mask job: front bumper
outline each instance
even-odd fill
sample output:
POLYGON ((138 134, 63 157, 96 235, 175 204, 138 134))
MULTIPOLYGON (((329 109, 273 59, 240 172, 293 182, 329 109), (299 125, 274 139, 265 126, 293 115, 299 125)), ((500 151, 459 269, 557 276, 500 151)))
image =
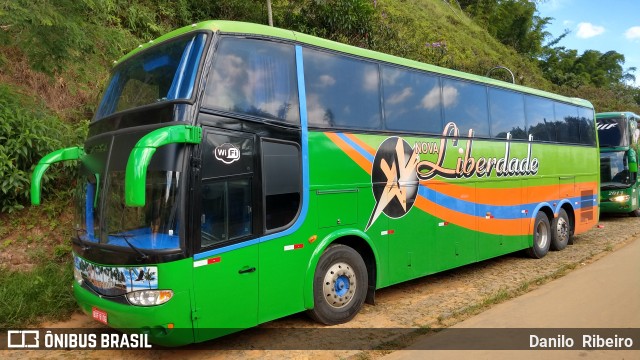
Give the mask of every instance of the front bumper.
POLYGON ((125 333, 134 333, 147 334, 150 342, 164 346, 181 346, 194 342, 193 324, 191 318, 191 312, 190 297, 188 291, 174 293, 173 298, 166 303, 161 305, 145 307, 116 302, 100 296, 94 292, 85 288, 76 281, 73 282, 73 292, 79 306, 85 314, 91 317, 93 307, 106 312, 109 326, 125 333))

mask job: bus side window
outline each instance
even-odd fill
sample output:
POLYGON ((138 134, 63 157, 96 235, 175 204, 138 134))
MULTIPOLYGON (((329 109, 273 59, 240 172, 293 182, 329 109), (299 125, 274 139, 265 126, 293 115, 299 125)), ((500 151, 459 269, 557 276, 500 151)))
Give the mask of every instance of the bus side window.
POLYGON ((301 161, 300 150, 297 144, 286 142, 279 142, 263 139, 262 145, 263 159, 263 181, 265 189, 265 225, 267 231, 284 227, 292 223, 296 217, 300 208, 302 191, 301 188, 301 161))
POLYGON ((303 53, 304 72, 307 100, 309 125, 324 128, 335 128, 382 129, 382 120, 380 102, 379 76, 378 65, 372 62, 360 60, 350 57, 304 48, 303 53))
POLYGON ((507 139, 507 135, 510 134, 512 139, 518 139, 525 140, 527 137, 525 122, 524 99, 523 95, 512 91, 489 87, 490 112, 491 122, 491 134, 494 139, 507 139))
POLYGON ((439 77, 426 73, 383 65, 382 67, 383 97, 386 129, 402 131, 428 133, 441 134, 443 129, 441 109, 441 93, 439 77))
POLYGON ((580 143, 588 145, 595 145, 595 130, 593 109, 579 107, 580 123, 580 143))
POLYGON ((579 134, 580 126, 578 114, 578 109, 576 106, 555 102, 555 113, 557 133, 557 141, 563 143, 572 143, 576 144, 580 143, 580 138, 579 134))
POLYGON ((455 122, 460 131, 460 136, 466 137, 469 133, 469 130, 473 130, 473 137, 489 137, 489 123, 486 86, 448 78, 443 78, 442 85, 442 101, 444 109, 445 124, 451 122, 455 122))
POLYGON ((540 97, 527 95, 525 98, 525 107, 527 127, 529 135, 533 135, 533 140, 538 141, 556 141, 556 136, 554 122, 555 118, 554 114, 553 101, 540 97))

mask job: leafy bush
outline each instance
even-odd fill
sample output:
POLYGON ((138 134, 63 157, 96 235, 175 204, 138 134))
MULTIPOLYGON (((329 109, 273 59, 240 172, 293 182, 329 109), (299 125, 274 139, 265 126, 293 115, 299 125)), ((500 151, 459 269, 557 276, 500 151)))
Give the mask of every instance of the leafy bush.
MULTIPOLYGON (((38 107, 31 104, 27 106, 27 100, 5 85, 0 85, 0 212, 10 212, 22 208, 29 198, 31 173, 39 160, 48 153, 57 149, 81 143, 86 131, 86 122, 73 126, 65 123, 56 117, 41 110, 30 110, 38 107)), ((44 176, 43 183, 47 184, 58 177, 60 167, 53 166, 44 176)))

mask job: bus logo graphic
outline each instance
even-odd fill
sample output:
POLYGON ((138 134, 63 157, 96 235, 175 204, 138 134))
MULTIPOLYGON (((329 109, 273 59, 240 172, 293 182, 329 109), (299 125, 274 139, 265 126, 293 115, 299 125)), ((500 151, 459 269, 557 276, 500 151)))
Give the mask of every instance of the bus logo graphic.
POLYGON ((419 161, 419 156, 407 142, 399 137, 389 137, 379 146, 374 159, 371 177, 376 204, 366 227, 365 232, 371 226, 382 213, 393 219, 401 218, 410 211, 416 199, 418 187, 418 177, 416 171, 416 167, 419 161))
POLYGON ((221 161, 226 164, 230 164, 240 159, 240 151, 237 147, 232 144, 224 143, 214 149, 214 154, 216 159, 221 161))

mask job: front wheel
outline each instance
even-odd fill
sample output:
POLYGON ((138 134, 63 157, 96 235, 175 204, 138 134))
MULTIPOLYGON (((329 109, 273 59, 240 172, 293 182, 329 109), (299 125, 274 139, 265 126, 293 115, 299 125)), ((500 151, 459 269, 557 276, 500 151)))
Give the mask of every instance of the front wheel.
POLYGON ((345 245, 337 244, 329 247, 321 256, 315 271, 313 287, 314 301, 314 308, 308 312, 315 320, 327 325, 333 325, 348 322, 358 313, 364 302, 368 285, 367 271, 365 263, 357 251, 345 245))
POLYGON ((636 209, 632 211, 629 214, 629 216, 634 217, 640 217, 640 209, 636 209))
POLYGON ((560 209, 557 217, 552 221, 551 228, 551 242, 550 246, 551 250, 559 251, 565 248, 569 242, 572 233, 572 229, 570 221, 568 215, 564 209, 560 209))
POLYGON ((533 246, 526 250, 528 255, 533 258, 539 259, 543 257, 547 254, 550 247, 551 233, 551 227, 548 219, 545 213, 539 211, 536 216, 534 224, 533 239, 533 246))

